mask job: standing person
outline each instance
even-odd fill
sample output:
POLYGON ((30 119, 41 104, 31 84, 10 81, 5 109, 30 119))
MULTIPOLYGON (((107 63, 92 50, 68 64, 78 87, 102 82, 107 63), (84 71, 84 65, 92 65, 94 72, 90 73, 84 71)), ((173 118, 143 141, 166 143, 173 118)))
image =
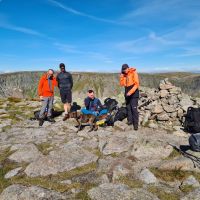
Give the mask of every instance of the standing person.
POLYGON ((51 69, 49 69, 46 74, 44 74, 41 78, 39 82, 38 88, 38 92, 40 99, 42 102, 42 107, 40 111, 39 118, 39 126, 42 126, 44 122, 44 115, 46 111, 47 113, 47 121, 51 122, 55 122, 55 121, 52 117, 52 112, 54 96, 54 87, 57 86, 57 82, 55 77, 54 76, 54 71, 51 69))
POLYGON ((60 63, 59 68, 60 66, 60 72, 57 76, 58 87, 59 87, 60 92, 61 100, 64 105, 65 117, 64 115, 63 121, 67 120, 69 117, 69 113, 71 109, 72 96, 73 80, 72 75, 68 72, 67 72, 65 68, 65 64, 64 63, 60 63))
POLYGON ((123 64, 122 66, 120 78, 120 85, 125 87, 125 97, 127 109, 128 117, 127 116, 128 121, 128 125, 133 124, 134 130, 138 130, 139 116, 137 108, 138 104, 139 94, 139 80, 138 75, 135 68, 129 68, 128 64, 123 64))

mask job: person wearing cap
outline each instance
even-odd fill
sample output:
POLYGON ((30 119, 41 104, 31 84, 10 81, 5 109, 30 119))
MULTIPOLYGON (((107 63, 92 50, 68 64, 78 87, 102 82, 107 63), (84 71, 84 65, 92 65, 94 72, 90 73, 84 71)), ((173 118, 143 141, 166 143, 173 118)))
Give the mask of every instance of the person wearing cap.
POLYGON ((41 77, 41 78, 39 82, 38 89, 38 94, 42 102, 42 106, 39 115, 39 126, 42 126, 44 122, 44 113, 47 112, 47 121, 51 122, 55 122, 55 121, 52 117, 52 112, 54 96, 54 87, 57 86, 57 82, 55 77, 54 76, 54 70, 50 69, 41 77))
POLYGON ((128 123, 129 125, 133 124, 134 130, 138 130, 139 116, 138 110, 137 110, 139 95, 139 80, 137 72, 135 68, 131 68, 127 65, 129 64, 123 64, 122 67, 120 77, 120 86, 126 87, 125 88, 125 99, 127 108, 127 112, 128 116, 127 115, 128 123))
POLYGON ((65 68, 65 64, 64 63, 60 63, 59 68, 60 66, 60 72, 57 76, 58 87, 60 91, 61 100, 64 105, 65 117, 64 115, 63 121, 67 120, 69 117, 69 113, 71 109, 72 96, 73 80, 72 75, 68 72, 67 72, 65 68))

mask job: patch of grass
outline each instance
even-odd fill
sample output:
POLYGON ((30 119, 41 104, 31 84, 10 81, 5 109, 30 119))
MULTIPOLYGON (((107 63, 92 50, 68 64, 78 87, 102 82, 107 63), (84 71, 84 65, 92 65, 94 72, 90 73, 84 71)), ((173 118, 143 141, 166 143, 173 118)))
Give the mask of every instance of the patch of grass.
POLYGON ((89 183, 84 183, 86 184, 82 185, 82 188, 80 192, 76 194, 75 199, 86 200, 91 200, 91 199, 88 194, 87 195, 88 190, 92 189, 92 188, 97 186, 97 185, 89 183))
POLYGON ((70 171, 66 172, 59 173, 55 175, 51 175, 43 177, 28 177, 24 174, 17 176, 14 177, 10 180, 12 184, 22 184, 28 186, 35 185, 48 189, 54 190, 58 192, 65 192, 71 190, 72 188, 81 189, 82 191, 83 192, 82 194, 83 196, 84 191, 88 190, 89 189, 94 185, 89 183, 83 184, 81 184, 77 182, 71 184, 67 184, 59 183, 63 180, 69 179, 75 176, 77 176, 83 174, 88 173, 96 169, 96 163, 92 163, 81 167, 77 168, 70 171))
POLYGON ((133 179, 127 176, 121 176, 117 181, 126 185, 130 187, 131 188, 142 188, 143 186, 143 185, 142 181, 135 179, 133 179))
POLYGON ((185 186, 180 186, 180 190, 185 193, 187 193, 191 192, 196 189, 196 188, 191 185, 183 185, 185 186))
POLYGON ((48 189, 57 191, 58 192, 65 192, 73 188, 78 188, 80 187, 80 183, 76 183, 68 184, 59 183, 58 180, 52 179, 52 177, 51 176, 45 177, 33 177, 35 178, 28 177, 24 175, 20 175, 22 176, 17 176, 12 178, 11 181, 12 184, 20 184, 28 186, 35 185, 48 189))
POLYGON ((191 175, 193 175, 199 182, 200 180, 200 173, 191 171, 182 171, 181 169, 169 170, 160 170, 156 168, 152 168, 150 169, 151 171, 157 178, 167 182, 172 182, 177 180, 182 181, 189 177, 191 175))
POLYGON ((152 168, 150 169, 151 171, 157 178, 167 182, 173 182, 177 180, 183 181, 185 179, 190 175, 192 174, 190 172, 182 171, 181 169, 169 170, 160 170, 156 168, 152 168))
POLYGON ((4 151, 0 152, 0 165, 2 165, 2 168, 0 168, 0 193, 7 187, 11 184, 10 180, 4 178, 5 174, 11 170, 16 168, 20 165, 14 162, 12 162, 6 159, 14 152, 9 150, 11 149, 9 148, 6 149, 4 151))
POLYGON ((10 129, 11 129, 12 126, 10 125, 8 125, 2 128, 3 133, 4 132, 6 132, 10 129))
POLYGON ((1 152, 0 153, 0 164, 3 164, 8 157, 14 152, 12 151, 10 151, 10 147, 8 148, 7 148, 1 152))
POLYGON ((109 154, 109 155, 114 158, 119 157, 120 154, 115 152, 111 154, 109 154))
POLYGON ((9 102, 18 103, 22 101, 22 99, 14 97, 8 97, 8 99, 7 99, 9 102))
POLYGON ((54 176, 57 179, 64 180, 69 179, 75 176, 78 176, 82 174, 86 174, 93 171, 97 168, 97 164, 95 163, 91 163, 89 164, 88 164, 82 167, 79 167, 67 172, 63 172, 58 174, 54 176))
POLYGON ((167 158, 164 159, 167 160, 173 159, 177 157, 181 156, 181 153, 174 149, 173 150, 167 158))
POLYGON ((40 152, 44 155, 48 155, 50 151, 51 151, 54 146, 51 144, 47 142, 43 142, 45 143, 35 144, 40 152))
POLYGON ((161 200, 178 200, 180 199, 180 195, 177 193, 169 193, 163 190, 162 188, 154 186, 149 186, 148 189, 148 191, 155 195, 161 200))

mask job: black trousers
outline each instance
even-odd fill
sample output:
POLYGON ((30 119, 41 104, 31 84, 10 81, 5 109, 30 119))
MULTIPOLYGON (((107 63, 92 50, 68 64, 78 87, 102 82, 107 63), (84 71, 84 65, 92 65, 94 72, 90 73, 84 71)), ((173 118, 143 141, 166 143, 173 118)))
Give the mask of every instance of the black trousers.
POLYGON ((132 96, 127 97, 125 98, 126 102, 127 112, 127 118, 128 122, 133 124, 134 126, 138 126, 139 120, 139 115, 137 107, 138 107, 138 102, 139 98, 136 98, 132 96))

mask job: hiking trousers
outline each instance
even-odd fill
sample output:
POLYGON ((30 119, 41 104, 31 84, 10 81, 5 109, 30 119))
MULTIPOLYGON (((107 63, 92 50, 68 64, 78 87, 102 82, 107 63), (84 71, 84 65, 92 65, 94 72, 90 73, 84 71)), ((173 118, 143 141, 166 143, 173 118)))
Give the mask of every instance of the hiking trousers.
POLYGON ((46 111, 47 113, 47 117, 51 117, 52 113, 53 104, 54 98, 53 96, 49 97, 43 97, 42 102, 42 107, 40 111, 39 118, 44 118, 44 115, 46 111))
POLYGON ((133 124, 133 126, 138 126, 139 120, 139 115, 137 107, 138 107, 138 102, 139 98, 135 98, 135 97, 130 96, 125 98, 126 100, 127 114, 127 118, 128 122, 133 124))

